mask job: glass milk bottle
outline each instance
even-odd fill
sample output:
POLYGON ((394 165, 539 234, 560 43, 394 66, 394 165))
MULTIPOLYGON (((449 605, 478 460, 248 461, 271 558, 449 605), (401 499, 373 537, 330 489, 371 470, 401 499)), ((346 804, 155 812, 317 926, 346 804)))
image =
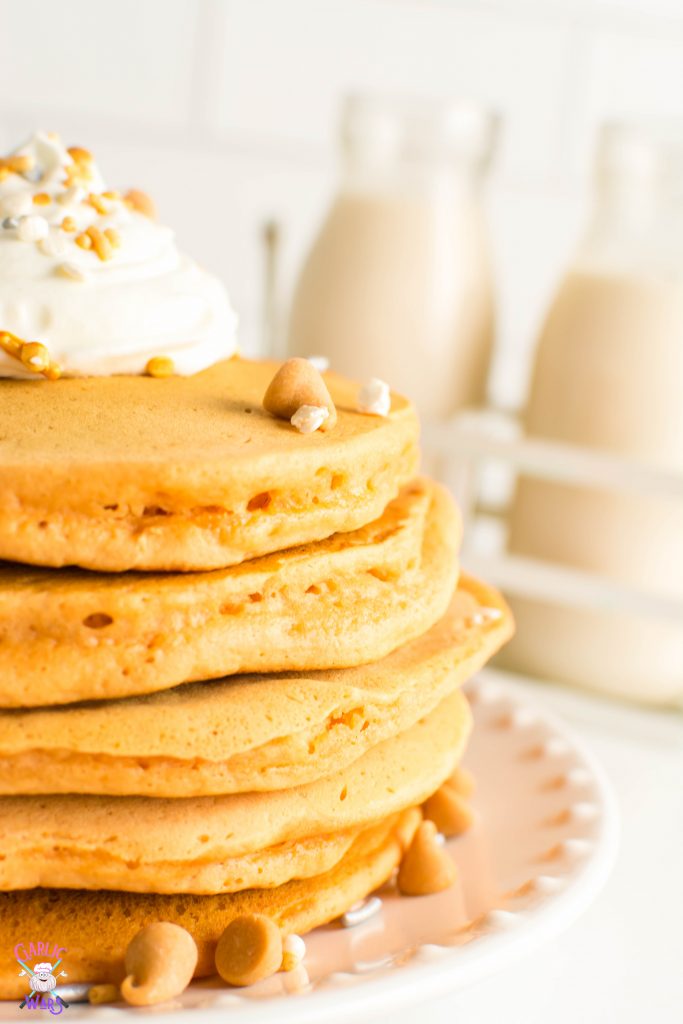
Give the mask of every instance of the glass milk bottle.
POLYGON ((493 147, 495 124, 490 114, 470 104, 405 102, 353 97, 344 106, 342 135, 343 175, 339 191, 305 262, 294 297, 289 329, 290 354, 327 356, 334 370, 361 380, 377 376, 412 397, 425 417, 444 418, 462 406, 479 404, 484 400, 494 329, 493 283, 487 231, 481 204, 481 184, 493 147))
MULTIPOLYGON (((590 229, 555 297, 540 335, 525 420, 527 434, 600 450, 679 472, 683 471, 683 125, 679 139, 667 138, 636 126, 612 125, 603 130, 597 158, 595 207, 590 229)), ((510 519, 510 551, 581 570, 659 596, 683 599, 683 503, 674 499, 526 479, 521 480, 510 519)), ((683 623, 595 610, 561 607, 521 599, 517 603, 518 639, 506 659, 525 671, 584 683, 609 692, 661 703, 683 701, 683 623)))

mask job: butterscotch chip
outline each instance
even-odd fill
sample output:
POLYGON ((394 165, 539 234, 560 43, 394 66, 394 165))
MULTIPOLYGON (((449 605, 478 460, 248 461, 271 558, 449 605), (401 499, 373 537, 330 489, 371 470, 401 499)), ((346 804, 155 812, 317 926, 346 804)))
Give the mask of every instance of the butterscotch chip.
POLYGON ((275 417, 291 421, 293 416, 303 407, 327 408, 328 415, 320 429, 329 430, 335 425, 337 417, 336 408, 321 374, 307 359, 297 358, 288 359, 278 370, 272 380, 263 398, 264 409, 275 417))
POLYGON ((90 1004, 98 1005, 120 1001, 121 997, 120 991, 117 985, 111 984, 102 984, 96 985, 89 989, 88 994, 88 1000, 90 1004))
POLYGON ((466 798, 472 795, 476 787, 474 776, 468 769, 458 766, 453 773, 447 783, 454 788, 459 794, 466 798))
POLYGON ((270 976, 278 971, 283 961, 283 946, 281 934, 276 924, 268 916, 257 914, 248 914, 234 919, 223 932, 217 944, 215 955, 215 963, 217 971, 224 980, 233 986, 247 986, 270 976))
POLYGON ((403 895, 425 895, 440 892, 448 888, 454 883, 457 876, 456 867, 437 840, 437 827, 432 821, 424 821, 419 827, 400 865, 398 876, 398 888, 403 895))
POLYGON ((195 941, 187 930, 172 922, 160 921, 145 925, 133 938, 126 949, 125 958, 126 976, 121 984, 121 996, 133 1006, 147 1006, 167 1001, 182 993, 191 981, 197 964, 198 952, 195 941))
POLYGON ((425 818, 434 823, 437 829, 447 837, 460 835, 470 828, 474 819, 473 811, 463 795, 457 791, 453 785, 446 783, 429 798, 424 805, 423 810, 425 818))

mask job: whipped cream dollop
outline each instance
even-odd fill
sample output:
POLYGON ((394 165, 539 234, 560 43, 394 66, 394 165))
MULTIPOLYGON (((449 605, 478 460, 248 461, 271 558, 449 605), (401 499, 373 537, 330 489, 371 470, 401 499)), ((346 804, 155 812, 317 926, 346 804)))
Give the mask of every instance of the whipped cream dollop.
POLYGON ((130 193, 127 197, 108 190, 90 153, 80 148, 67 149, 56 135, 39 133, 9 156, 0 160, 0 377, 34 378, 37 373, 29 358, 21 359, 21 342, 41 343, 47 350, 51 361, 63 375, 144 374, 151 360, 165 356, 177 374, 193 374, 236 352, 236 318, 222 283, 176 249, 173 231, 142 212, 141 193, 130 193))

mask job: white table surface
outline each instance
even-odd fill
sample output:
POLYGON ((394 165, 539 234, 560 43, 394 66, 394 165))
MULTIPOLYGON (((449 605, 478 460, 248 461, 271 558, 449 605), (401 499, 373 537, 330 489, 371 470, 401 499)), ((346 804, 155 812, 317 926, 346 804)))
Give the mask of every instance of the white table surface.
POLYGON ((591 909, 571 929, 539 952, 481 983, 446 998, 425 1001, 391 1017, 392 1024, 486 1024, 683 1024, 683 715, 655 712, 623 705, 544 683, 514 683, 537 704, 561 715, 600 759, 614 786, 621 813, 621 840, 618 860, 605 889, 591 909))

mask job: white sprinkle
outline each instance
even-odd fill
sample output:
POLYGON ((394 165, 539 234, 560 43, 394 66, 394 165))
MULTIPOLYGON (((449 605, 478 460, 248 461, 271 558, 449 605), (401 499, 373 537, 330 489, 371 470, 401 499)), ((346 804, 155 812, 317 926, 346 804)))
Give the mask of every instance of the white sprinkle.
POLYGON ((436 843, 440 846, 444 846, 446 841, 444 834, 437 832, 434 838, 436 843))
POLYGON ((12 193, 3 198, 0 204, 0 217, 9 217, 16 218, 24 216, 30 213, 33 207, 32 196, 28 190, 23 190, 12 193))
POLYGON ((63 234, 57 230, 52 230, 47 236, 38 242, 38 247, 43 254, 50 257, 59 257, 64 255, 67 250, 67 242, 63 234))
POLYGON ((373 378, 361 387, 358 397, 358 411, 365 413, 384 417, 388 415, 391 407, 390 389, 387 383, 377 378, 373 378))
POLYGON ((47 237, 49 230, 49 225, 47 220, 43 217, 39 215, 28 215, 21 218, 19 222, 18 231, 18 236, 21 241, 26 242, 37 242, 47 237))
POLYGON ((67 261, 60 264, 57 269, 63 275, 75 281, 84 282, 88 280, 88 275, 86 271, 82 270, 79 266, 71 262, 67 261))
POLYGON ((86 193, 84 189, 78 186, 72 186, 56 196, 56 201, 60 204, 66 206, 76 205, 82 202, 85 198, 86 193))
POLYGON ((340 918, 343 927, 347 928, 354 927, 365 922, 379 912, 382 906, 382 902, 380 898, 376 896, 372 896, 355 904, 345 913, 340 918))
POLYGON ((300 432, 306 434, 312 433, 319 429, 329 416, 329 410, 325 407, 309 405, 303 405, 295 412, 291 418, 291 424, 300 432))
POLYGON ((321 373, 325 372, 329 369, 330 361, 327 357, 319 355, 312 355, 307 357, 309 362, 321 373))
POLYGON ((301 962, 304 958, 306 954, 306 945, 304 940, 299 934, 291 934, 286 936, 283 942, 283 952, 293 957, 297 962, 301 962))

